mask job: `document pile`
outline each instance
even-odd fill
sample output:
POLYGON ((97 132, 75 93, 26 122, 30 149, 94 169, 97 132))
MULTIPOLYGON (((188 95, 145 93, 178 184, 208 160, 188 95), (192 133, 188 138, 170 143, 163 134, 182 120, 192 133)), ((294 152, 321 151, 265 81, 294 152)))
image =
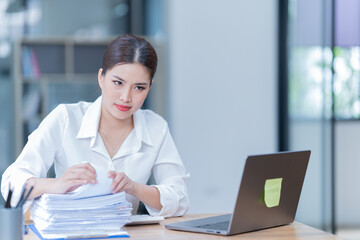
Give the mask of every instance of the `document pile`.
POLYGON ((131 203, 125 200, 125 192, 112 194, 110 188, 112 181, 104 174, 97 173, 98 184, 86 184, 67 194, 44 194, 33 202, 31 209, 31 217, 36 228, 43 238, 64 238, 84 236, 90 237, 93 236, 111 236, 128 235, 121 230, 125 224, 131 221, 129 219, 132 210, 131 203))

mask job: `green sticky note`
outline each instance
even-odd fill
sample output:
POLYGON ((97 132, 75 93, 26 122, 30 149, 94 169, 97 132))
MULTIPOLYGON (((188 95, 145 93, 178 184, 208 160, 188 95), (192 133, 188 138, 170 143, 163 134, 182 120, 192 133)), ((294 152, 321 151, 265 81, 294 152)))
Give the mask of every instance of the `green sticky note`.
POLYGON ((278 206, 280 201, 281 192, 282 178, 275 178, 273 179, 267 179, 265 183, 264 190, 264 201, 267 207, 269 208, 278 206))

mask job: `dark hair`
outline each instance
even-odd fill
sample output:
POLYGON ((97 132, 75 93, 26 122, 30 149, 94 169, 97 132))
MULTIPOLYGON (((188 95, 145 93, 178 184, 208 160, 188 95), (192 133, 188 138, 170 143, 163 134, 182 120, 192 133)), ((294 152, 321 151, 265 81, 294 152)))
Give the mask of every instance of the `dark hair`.
POLYGON ((156 52, 150 43, 143 38, 133 35, 125 34, 119 36, 111 42, 110 42, 105 51, 103 58, 102 67, 103 71, 102 74, 105 75, 107 70, 119 64, 134 63, 138 63, 144 66, 149 72, 151 78, 150 85, 155 74, 157 66, 157 56, 156 52))

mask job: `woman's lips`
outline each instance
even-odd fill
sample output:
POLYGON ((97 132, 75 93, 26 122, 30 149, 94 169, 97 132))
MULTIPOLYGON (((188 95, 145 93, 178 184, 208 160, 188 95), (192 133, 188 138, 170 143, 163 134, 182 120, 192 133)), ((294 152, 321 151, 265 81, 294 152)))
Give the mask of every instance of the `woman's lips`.
POLYGON ((128 111, 131 107, 125 105, 121 105, 115 104, 116 108, 120 110, 121 111, 128 111))

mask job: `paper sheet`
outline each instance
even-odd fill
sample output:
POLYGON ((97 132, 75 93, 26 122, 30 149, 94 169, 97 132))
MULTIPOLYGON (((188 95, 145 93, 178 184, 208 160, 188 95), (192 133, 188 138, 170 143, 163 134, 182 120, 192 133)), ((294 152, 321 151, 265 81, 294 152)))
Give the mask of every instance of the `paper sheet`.
POLYGON ((82 233, 85 231, 99 231, 103 230, 119 232, 124 224, 128 223, 132 208, 130 202, 126 201, 125 196, 125 192, 121 192, 113 194, 111 192, 110 186, 112 183, 112 179, 107 177, 107 172, 97 171, 98 184, 86 184, 69 193, 63 194, 44 194, 35 200, 31 209, 31 215, 36 227, 41 234, 62 234, 66 232, 71 232, 78 231, 82 233))

